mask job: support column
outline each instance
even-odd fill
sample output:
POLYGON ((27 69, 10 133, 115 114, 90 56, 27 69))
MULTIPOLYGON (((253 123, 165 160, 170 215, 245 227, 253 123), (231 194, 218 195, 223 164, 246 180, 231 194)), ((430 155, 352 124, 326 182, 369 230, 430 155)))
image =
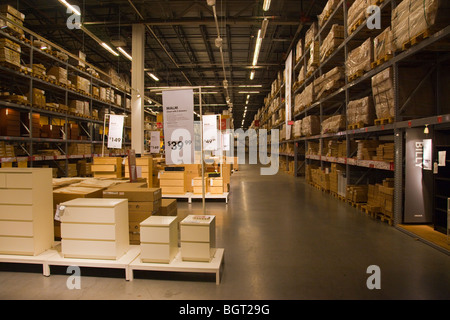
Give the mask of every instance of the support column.
POLYGON ((132 79, 131 118, 131 148, 135 150, 137 156, 143 155, 144 151, 144 90, 145 74, 144 70, 145 66, 145 26, 142 24, 134 24, 132 28, 132 66, 131 75, 132 79))

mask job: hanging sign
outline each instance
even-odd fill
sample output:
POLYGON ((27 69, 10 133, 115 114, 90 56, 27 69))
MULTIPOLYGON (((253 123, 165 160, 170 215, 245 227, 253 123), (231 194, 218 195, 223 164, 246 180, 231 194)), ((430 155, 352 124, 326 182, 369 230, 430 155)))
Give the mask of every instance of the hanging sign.
POLYGON ((124 115, 109 115, 109 124, 108 141, 108 145, 107 147, 109 148, 122 149, 123 135, 124 115))
POLYGON ((166 164, 194 164, 194 146, 193 142, 194 134, 194 97, 192 88, 183 90, 168 90, 162 92, 163 104, 164 138, 166 157, 165 155, 166 164))
POLYGON ((423 142, 423 169, 426 170, 431 170, 433 169, 432 160, 432 140, 430 139, 424 139, 423 142))
POLYGON ((160 151, 160 132, 158 131, 151 131, 150 135, 151 133, 150 139, 151 137, 150 144, 150 153, 159 153, 160 151))
POLYGON ((217 124, 217 115, 205 115, 202 117, 203 123, 203 146, 204 150, 211 150, 209 151, 217 150, 219 147, 217 124))

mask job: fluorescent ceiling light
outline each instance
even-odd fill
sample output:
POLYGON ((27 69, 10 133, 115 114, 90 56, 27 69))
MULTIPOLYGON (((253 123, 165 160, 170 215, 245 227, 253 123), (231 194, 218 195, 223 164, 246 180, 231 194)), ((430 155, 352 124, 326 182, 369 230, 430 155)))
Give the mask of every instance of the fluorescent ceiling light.
POLYGON ((269 10, 271 1, 269 0, 264 0, 263 6, 263 10, 266 11, 268 11, 269 10))
POLYGON ((159 81, 159 78, 158 78, 153 74, 149 72, 147 74, 156 81, 159 81))
POLYGON ((267 30, 268 24, 269 22, 267 18, 264 18, 263 23, 262 21, 261 34, 261 38, 265 38, 265 35, 267 30))
POLYGON ((131 55, 126 52, 122 47, 120 47, 116 48, 127 58, 131 61, 132 61, 132 59, 131 55))
POLYGON ((242 94, 258 94, 261 92, 257 91, 240 91, 237 93, 242 94))
POLYGON ((119 53, 115 52, 110 46, 103 42, 100 44, 108 51, 112 54, 116 56, 119 56, 119 53))
POLYGON ((68 9, 72 10, 72 12, 79 16, 81 16, 81 12, 80 12, 73 6, 66 1, 64 0, 59 0, 59 2, 65 5, 68 9))
POLYGON ((252 65, 255 66, 256 66, 258 59, 261 47, 262 38, 261 37, 261 29, 259 29, 258 32, 258 34, 256 42, 252 65))
POLYGON ((253 80, 255 75, 255 71, 251 71, 250 78, 250 80, 253 80))
POLYGON ((239 85, 240 88, 248 88, 255 87, 253 88, 261 87, 264 85, 260 85, 256 84, 254 85, 239 85))

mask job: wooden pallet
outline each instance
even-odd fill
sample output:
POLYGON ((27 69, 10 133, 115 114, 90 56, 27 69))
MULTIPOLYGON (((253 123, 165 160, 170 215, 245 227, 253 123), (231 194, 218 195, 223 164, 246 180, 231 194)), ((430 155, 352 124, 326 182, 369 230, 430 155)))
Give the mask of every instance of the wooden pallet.
POLYGON ((380 207, 376 207, 368 204, 366 204, 362 206, 362 210, 367 214, 372 216, 379 212, 380 212, 380 207))
POLYGON ((350 130, 354 129, 358 129, 366 127, 367 125, 365 124, 361 121, 355 124, 352 124, 348 125, 348 129, 350 130))
POLYGON ((364 73, 364 71, 362 70, 358 70, 358 71, 348 77, 349 82, 351 82, 361 77, 364 73))
POLYGON ((375 125, 380 125, 392 123, 394 122, 394 118, 392 117, 388 118, 385 118, 375 119, 374 122, 375 125))
POLYGON ((0 61, 0 66, 10 69, 11 69, 15 71, 19 71, 21 70, 20 66, 18 66, 15 64, 11 63, 7 61, 2 61, 1 63, 0 61))
POLYGON ((393 218, 381 212, 379 212, 373 215, 374 218, 378 218, 383 222, 387 221, 386 222, 391 226, 393 225, 393 218))
POLYGON ((393 54, 387 54, 382 57, 383 58, 378 59, 375 61, 371 63, 371 68, 373 69, 380 65, 381 65, 390 60, 393 56, 393 54))
POLYGON ((430 36, 431 34, 430 30, 428 29, 426 29, 414 37, 412 37, 402 45, 402 51, 404 51, 419 43, 430 36))
POLYGON ((349 31, 350 31, 349 33, 350 35, 365 21, 365 18, 362 18, 360 19, 353 25, 351 27, 349 31))

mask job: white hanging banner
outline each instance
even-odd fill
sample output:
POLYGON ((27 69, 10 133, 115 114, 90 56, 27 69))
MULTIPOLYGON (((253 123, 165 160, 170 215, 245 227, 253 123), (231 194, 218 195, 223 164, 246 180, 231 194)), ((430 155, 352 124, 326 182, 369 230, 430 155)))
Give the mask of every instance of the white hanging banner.
POLYGON ((291 93, 292 83, 292 50, 286 60, 285 66, 285 119, 286 135, 286 139, 290 139, 291 137, 291 131, 292 127, 290 124, 292 117, 291 111, 292 109, 291 105, 292 103, 291 93))
POLYGON ((202 117, 203 123, 203 150, 214 151, 218 149, 219 149, 219 143, 218 138, 219 140, 218 134, 217 115, 205 115, 202 117))
POLYGON ((165 156, 166 164, 194 164, 194 145, 193 141, 194 135, 194 95, 192 89, 184 89, 182 90, 168 90, 162 92, 163 104, 164 131, 165 151, 165 156))
POLYGON ((122 149, 123 134, 124 116, 122 115, 109 115, 109 124, 108 141, 107 148, 122 149))
POLYGON ((150 138, 151 138, 150 143, 150 153, 159 153, 160 151, 160 131, 151 131, 150 134, 151 135, 150 138))
POLYGON ((433 169, 432 160, 432 140, 430 139, 424 139, 423 142, 423 170, 431 170, 433 169))

